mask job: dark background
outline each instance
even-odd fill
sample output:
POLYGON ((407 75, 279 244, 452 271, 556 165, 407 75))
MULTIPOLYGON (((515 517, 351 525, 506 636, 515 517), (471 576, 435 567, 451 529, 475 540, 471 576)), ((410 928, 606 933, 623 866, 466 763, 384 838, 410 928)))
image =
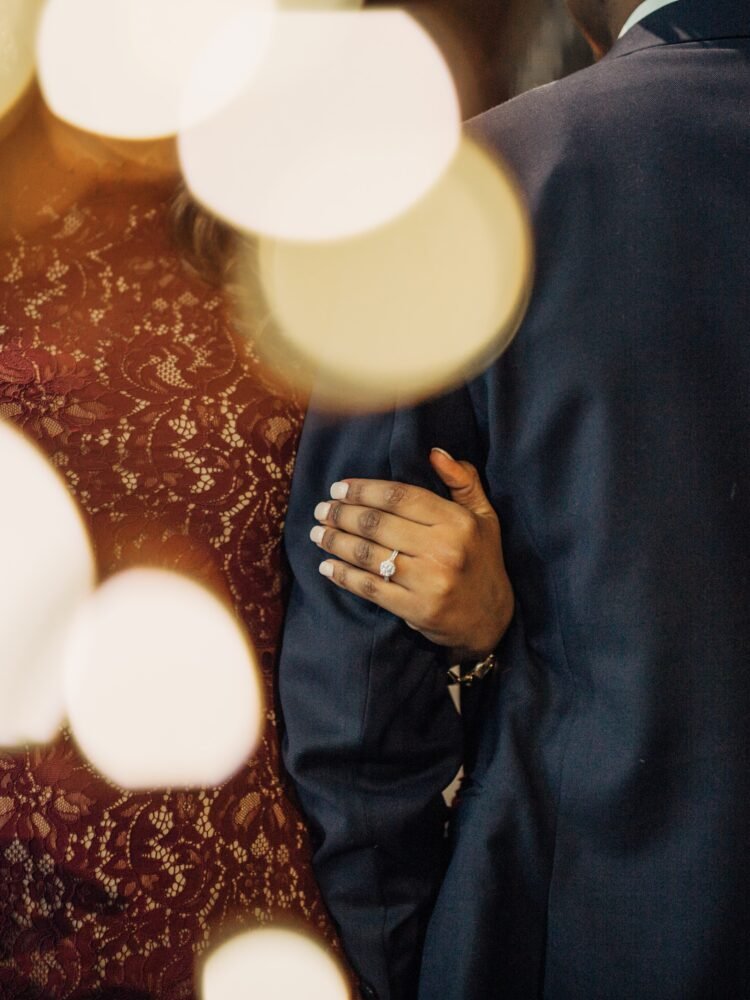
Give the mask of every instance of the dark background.
MULTIPOLYGON (((456 78, 465 119, 532 87, 542 85, 587 65, 591 60, 590 51, 567 14, 564 0, 422 0, 412 3, 401 3, 426 26, 446 55, 456 78)), ((368 0, 367 6, 391 6, 386 0, 368 0)))

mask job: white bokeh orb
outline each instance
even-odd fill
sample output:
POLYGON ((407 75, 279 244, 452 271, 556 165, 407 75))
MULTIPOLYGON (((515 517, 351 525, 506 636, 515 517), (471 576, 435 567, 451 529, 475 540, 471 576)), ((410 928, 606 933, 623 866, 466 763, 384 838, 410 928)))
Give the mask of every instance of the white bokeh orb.
POLYGON ((41 452, 22 433, 0 420, 0 551, 3 560, 0 575, 0 746, 10 747, 51 740, 63 722, 62 663, 65 633, 78 606, 91 594, 95 580, 95 565, 91 544, 79 511, 65 484, 41 452))
POLYGON ((355 10, 362 9, 365 4, 365 0, 276 0, 276 6, 278 10, 306 11, 325 10, 355 10))
POLYGON ((47 0, 39 31, 38 46, 39 80, 46 102, 57 116, 80 129, 115 138, 135 140, 157 139, 177 133, 186 112, 186 86, 199 65, 204 66, 200 81, 208 83, 207 89, 191 107, 197 116, 215 111, 246 86, 265 47, 275 0, 47 0), (225 33, 226 23, 240 12, 251 15, 244 34, 225 33), (212 57, 216 37, 229 54, 223 62, 212 57))
MULTIPOLYGON (((187 184, 196 198, 217 215, 238 229, 292 240, 312 241, 335 239, 370 230, 398 216, 426 194, 446 170, 460 142, 460 111, 454 82, 442 54, 425 30, 410 15, 396 9, 283 11, 275 17, 268 48, 255 74, 240 96, 192 128, 182 129, 179 138, 180 160, 187 184)), ((241 34, 244 15, 235 20, 241 34)))
POLYGON ((230 778, 251 755, 260 738, 264 716, 262 693, 254 655, 234 615, 215 595, 184 576, 157 569, 133 569, 118 574, 104 583, 80 610, 68 638, 65 661, 65 701, 70 728, 82 752, 100 772, 125 789, 214 786, 230 778))
POLYGON ((351 993, 339 965, 323 947, 308 936, 294 931, 271 927, 246 932, 230 938, 210 954, 203 964, 201 983, 201 1000, 314 1000, 349 1000, 351 993))

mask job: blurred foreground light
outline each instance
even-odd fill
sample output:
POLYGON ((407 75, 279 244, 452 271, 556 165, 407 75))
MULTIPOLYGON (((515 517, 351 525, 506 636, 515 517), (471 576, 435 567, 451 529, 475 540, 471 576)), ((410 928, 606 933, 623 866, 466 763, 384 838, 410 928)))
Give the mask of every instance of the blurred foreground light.
POLYGON ((508 346, 526 310, 532 279, 532 238, 526 211, 514 183, 493 158, 467 139, 444 177, 424 199, 394 222, 354 239, 316 244, 261 240, 256 254, 248 249, 246 263, 240 266, 237 283, 242 317, 251 327, 266 308, 272 319, 257 339, 257 347, 271 365, 294 381, 295 371, 301 383, 314 383, 319 404, 344 411, 386 408, 397 403, 406 404, 447 389, 479 373, 508 346))
POLYGON ((10 113, 29 88, 34 76, 35 64, 35 36, 38 18, 43 0, 3 0, 0 4, 0 120, 10 113))
POLYGON ((349 1000, 350 991, 342 972, 332 957, 319 945, 308 937, 292 931, 274 928, 266 928, 246 932, 228 940, 209 955, 203 966, 201 1000, 253 1000, 257 997, 263 1000, 349 1000))
POLYGON ((266 47, 275 0, 48 0, 40 26, 38 45, 39 77, 45 100, 55 114, 76 127, 102 135, 124 139, 154 139, 177 133, 185 114, 195 114, 189 123, 214 112, 246 87, 266 47), (186 111, 186 86, 196 72, 204 90, 186 111), (226 25, 241 11, 249 15, 239 30, 226 31, 226 25), (217 48, 226 58, 216 58, 217 48))
POLYGON ((365 4, 365 0, 276 0, 276 6, 278 10, 306 11, 326 10, 328 11, 335 10, 354 10, 361 9, 365 4))
POLYGON ((0 422, 0 550, 3 565, 0 575, 0 745, 9 747, 51 740, 63 722, 62 667, 64 636, 76 608, 92 591, 95 578, 95 564, 89 538, 77 508, 65 485, 45 458, 23 435, 4 422, 0 422))
MULTIPOLYGON (((179 155, 188 186, 199 201, 231 225, 251 232, 297 240, 335 239, 363 232, 399 216, 435 184, 454 156, 460 140, 460 113, 454 83, 444 59, 429 35, 408 14, 395 10, 281 12, 274 18, 270 44, 258 71, 240 97, 196 126, 180 132, 179 155)), ((197 98, 203 87, 193 86, 197 98)), ((236 19, 239 31, 243 18, 236 19)))
POLYGON ((101 586, 79 613, 69 638, 65 664, 65 698, 71 730, 82 751, 100 772, 124 788, 187 787, 219 784, 235 773, 252 753, 260 737, 263 712, 259 679, 251 650, 231 612, 208 591, 184 577, 161 570, 139 569, 120 573, 101 586))

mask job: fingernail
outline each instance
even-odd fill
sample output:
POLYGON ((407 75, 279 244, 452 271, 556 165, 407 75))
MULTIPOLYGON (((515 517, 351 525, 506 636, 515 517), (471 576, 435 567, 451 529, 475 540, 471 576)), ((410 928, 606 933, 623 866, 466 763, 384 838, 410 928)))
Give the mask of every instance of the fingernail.
POLYGON ((317 544, 321 544, 325 535, 325 529, 321 526, 315 526, 310 532, 310 538, 313 542, 317 544))
POLYGON ((320 574, 329 579, 333 577, 334 570, 331 562, 327 561, 320 564, 319 569, 320 574))
POLYGON ((452 461, 456 461, 450 453, 443 449, 438 447, 433 447, 432 450, 438 452, 446 457, 452 461))
POLYGON ((327 519, 331 508, 331 504, 326 502, 321 502, 315 507, 314 515, 317 520, 323 521, 327 519))
POLYGON ((349 488, 349 484, 344 482, 336 482, 331 486, 330 493, 331 497, 336 500, 345 500, 348 494, 349 488))

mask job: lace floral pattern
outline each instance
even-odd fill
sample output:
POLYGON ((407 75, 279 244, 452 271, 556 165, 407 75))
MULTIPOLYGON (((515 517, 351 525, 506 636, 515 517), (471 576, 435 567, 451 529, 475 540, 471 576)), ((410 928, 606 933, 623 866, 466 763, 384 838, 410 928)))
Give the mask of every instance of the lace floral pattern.
MULTIPOLYGON (((189 574, 231 601, 261 656, 269 706, 273 704, 273 659, 281 622, 280 536, 301 418, 297 408, 268 385, 250 343, 231 331, 222 299, 185 268, 170 241, 164 189, 133 188, 101 190, 49 222, 34 239, 17 238, 0 250, 0 418, 12 421, 43 447, 68 484, 90 526, 102 577, 132 565, 156 565, 189 574)), ((226 927, 278 920, 306 925, 337 947, 313 881, 305 826, 280 784, 274 713, 271 709, 261 750, 223 787, 184 792, 125 793, 103 780, 84 762, 67 732, 52 745, 0 756, 0 999, 192 1000, 195 957, 226 927)))

